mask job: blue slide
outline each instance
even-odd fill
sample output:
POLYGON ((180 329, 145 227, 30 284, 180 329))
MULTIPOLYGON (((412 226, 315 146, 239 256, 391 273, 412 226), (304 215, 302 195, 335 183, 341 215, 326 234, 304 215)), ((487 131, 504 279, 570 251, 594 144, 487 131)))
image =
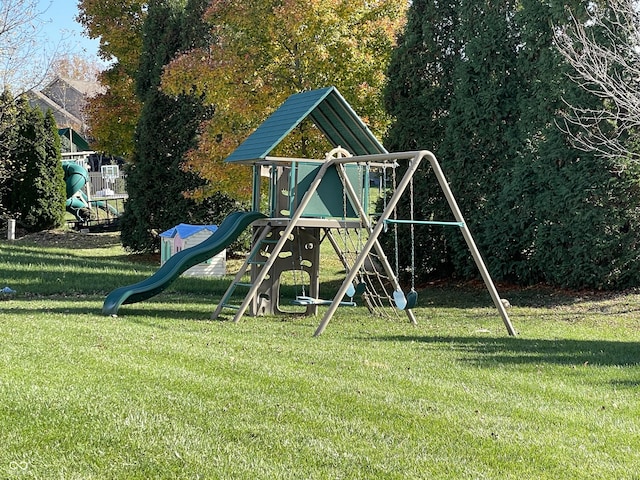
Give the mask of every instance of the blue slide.
POLYGON ((102 313, 106 315, 112 315, 117 314, 120 305, 140 302, 156 295, 161 292, 185 271, 193 266, 205 261, 223 250, 228 246, 253 222, 266 216, 259 212, 251 212, 235 212, 226 217, 215 232, 206 240, 199 244, 181 251, 169 258, 154 275, 144 280, 135 284, 118 288, 108 294, 103 304, 102 313))

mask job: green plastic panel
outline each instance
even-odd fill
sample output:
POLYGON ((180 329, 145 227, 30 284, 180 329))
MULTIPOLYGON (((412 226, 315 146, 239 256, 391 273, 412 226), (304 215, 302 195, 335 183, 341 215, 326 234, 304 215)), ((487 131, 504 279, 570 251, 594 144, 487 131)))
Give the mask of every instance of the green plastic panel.
MULTIPOLYGON (((331 166, 325 173, 317 189, 303 213, 302 217, 327 218, 358 218, 357 212, 345 191, 335 166, 331 166)), ((292 168, 290 185, 293 185, 293 190, 290 195, 291 201, 290 211, 293 212, 315 178, 321 166, 315 163, 296 162, 292 168)), ((345 165, 347 176, 361 203, 366 213, 368 208, 368 190, 367 186, 368 176, 365 167, 356 165, 345 165)))

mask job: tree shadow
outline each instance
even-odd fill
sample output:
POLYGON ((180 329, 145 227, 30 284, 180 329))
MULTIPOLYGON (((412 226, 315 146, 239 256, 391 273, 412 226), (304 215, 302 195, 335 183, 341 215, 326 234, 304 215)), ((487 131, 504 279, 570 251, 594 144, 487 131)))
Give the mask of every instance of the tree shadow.
MULTIPOLYGON (((116 288, 137 283, 147 279, 158 271, 161 265, 140 261, 136 258, 126 257, 85 257, 63 252, 44 252, 36 248, 20 246, 0 247, 0 254, 2 258, 0 265, 0 287, 8 286, 17 291, 19 296, 39 295, 100 294, 106 294, 116 288)), ((182 276, 168 286, 167 291, 188 294, 205 294, 222 295, 231 281, 224 278, 201 278, 182 276)))
POLYGON ((528 339, 517 337, 497 337, 425 336, 375 336, 374 341, 413 342, 440 346, 445 345, 449 348, 464 354, 464 361, 483 366, 502 364, 524 365, 529 364, 552 364, 576 366, 580 365, 599 366, 625 366, 630 367, 640 365, 640 342, 600 340, 546 339, 528 339))
MULTIPOLYGON (((500 297, 508 300, 510 304, 516 307, 543 308, 549 308, 572 305, 588 301, 597 301, 614 300, 627 295, 631 292, 618 292, 583 290, 583 291, 563 289, 542 285, 526 287, 504 284, 497 284, 496 288, 500 297)), ((487 289, 482 281, 467 281, 463 282, 447 281, 442 281, 429 284, 421 285, 418 290, 418 306, 425 307, 448 308, 476 308, 493 307, 493 302, 487 289)))
MULTIPOLYGON (((150 308, 144 309, 123 305, 119 313, 114 318, 120 320, 131 320, 135 322, 138 317, 142 317, 158 319, 183 320, 196 321, 209 321, 211 313, 214 309, 216 305, 212 305, 210 311, 204 311, 201 309, 182 308, 178 309, 173 309, 169 308, 165 305, 158 305, 158 308, 150 308)), ((103 315, 101 310, 102 302, 100 302, 100 306, 90 307, 47 306, 46 308, 40 308, 24 306, 12 307, 4 311, 17 316, 45 312, 55 314, 63 314, 76 316, 81 319, 88 315, 99 316, 106 318, 110 316, 103 315)))

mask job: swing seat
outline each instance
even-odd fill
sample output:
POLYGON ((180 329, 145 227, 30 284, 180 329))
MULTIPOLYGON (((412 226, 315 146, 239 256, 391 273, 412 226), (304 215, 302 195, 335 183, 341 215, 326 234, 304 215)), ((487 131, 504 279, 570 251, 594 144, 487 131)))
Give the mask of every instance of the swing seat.
MULTIPOLYGON (((331 305, 334 300, 325 300, 303 295, 299 295, 292 302, 293 305, 307 306, 310 305, 331 305)), ((352 299, 356 295, 361 295, 366 289, 366 284, 360 283, 354 287, 353 284, 350 284, 345 295, 352 299)), ((351 300, 349 301, 341 301, 338 306, 357 306, 356 302, 351 300)))
POLYGON ((366 284, 364 282, 360 282, 362 283, 358 283, 355 287, 353 284, 349 284, 349 285, 345 294, 347 296, 351 298, 361 295, 365 292, 366 288, 366 284))
MULTIPOLYGON (((313 305, 330 305, 334 302, 331 300, 325 300, 311 297, 307 296, 297 296, 295 300, 293 300, 291 304, 304 306, 313 305)), ((351 301, 342 301, 338 304, 341 306, 357 306, 355 302, 351 301)))
POLYGON ((393 299, 396 306, 399 310, 403 310, 406 308, 407 302, 406 298, 403 291, 400 289, 396 289, 393 293, 393 299))
POLYGON ((413 289, 405 296, 404 292, 399 289, 394 291, 393 298, 397 308, 400 310, 410 310, 416 306, 418 297, 418 293, 413 289))
POLYGON ((416 306, 418 297, 418 293, 414 290, 413 289, 407 294, 406 299, 406 307, 404 307, 408 310, 413 308, 416 306))

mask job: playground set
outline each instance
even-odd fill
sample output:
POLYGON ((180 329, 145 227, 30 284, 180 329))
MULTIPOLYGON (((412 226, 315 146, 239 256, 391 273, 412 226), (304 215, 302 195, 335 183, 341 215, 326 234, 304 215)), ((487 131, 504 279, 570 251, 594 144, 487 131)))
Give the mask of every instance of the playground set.
POLYGON ((251 225, 253 233, 250 252, 212 314, 213 320, 230 311, 235 323, 245 315, 284 315, 292 312, 282 304, 280 289, 285 275, 292 276, 299 291, 292 303, 302 309, 295 314, 318 315, 320 305, 326 307, 314 335, 321 335, 338 308, 362 302, 373 315, 405 315, 410 323, 417 323, 413 312, 418 296, 412 281, 411 290, 405 293, 398 279, 398 224, 409 224, 411 234, 411 274, 414 279, 415 257, 414 225, 420 224, 459 228, 510 336, 516 333, 435 156, 427 150, 389 154, 334 87, 293 94, 245 140, 225 161, 253 167, 253 190, 252 211, 231 213, 208 239, 171 257, 154 275, 139 283, 114 290, 105 299, 102 313, 115 315, 121 305, 144 300, 160 292, 187 269, 224 249, 251 225), (415 219, 412 177, 425 163, 435 176, 451 210, 453 219, 438 221, 415 219), (309 118, 334 147, 323 159, 277 157, 269 155, 291 131, 309 118), (320 245, 327 240, 344 267, 345 277, 332 299, 325 300, 320 297, 320 245), (382 212, 370 212, 370 186, 372 178, 379 179, 384 206, 382 212), (390 229, 396 240, 395 270, 387 257, 380 241, 381 234, 390 229), (397 219, 396 208, 403 195, 409 195, 410 219, 397 219), (242 297, 241 303, 232 300, 242 297))
POLYGON ((122 202, 126 195, 117 195, 109 187, 119 176, 119 170, 117 165, 102 166, 101 176, 106 188, 96 192, 91 192, 91 178, 84 155, 78 156, 77 152, 69 154, 64 154, 62 163, 67 199, 65 205, 67 211, 74 215, 75 219, 72 223, 77 228, 104 229, 115 227, 121 213, 118 209, 118 201, 122 202), (97 210, 101 210, 102 214, 98 215, 97 210))

